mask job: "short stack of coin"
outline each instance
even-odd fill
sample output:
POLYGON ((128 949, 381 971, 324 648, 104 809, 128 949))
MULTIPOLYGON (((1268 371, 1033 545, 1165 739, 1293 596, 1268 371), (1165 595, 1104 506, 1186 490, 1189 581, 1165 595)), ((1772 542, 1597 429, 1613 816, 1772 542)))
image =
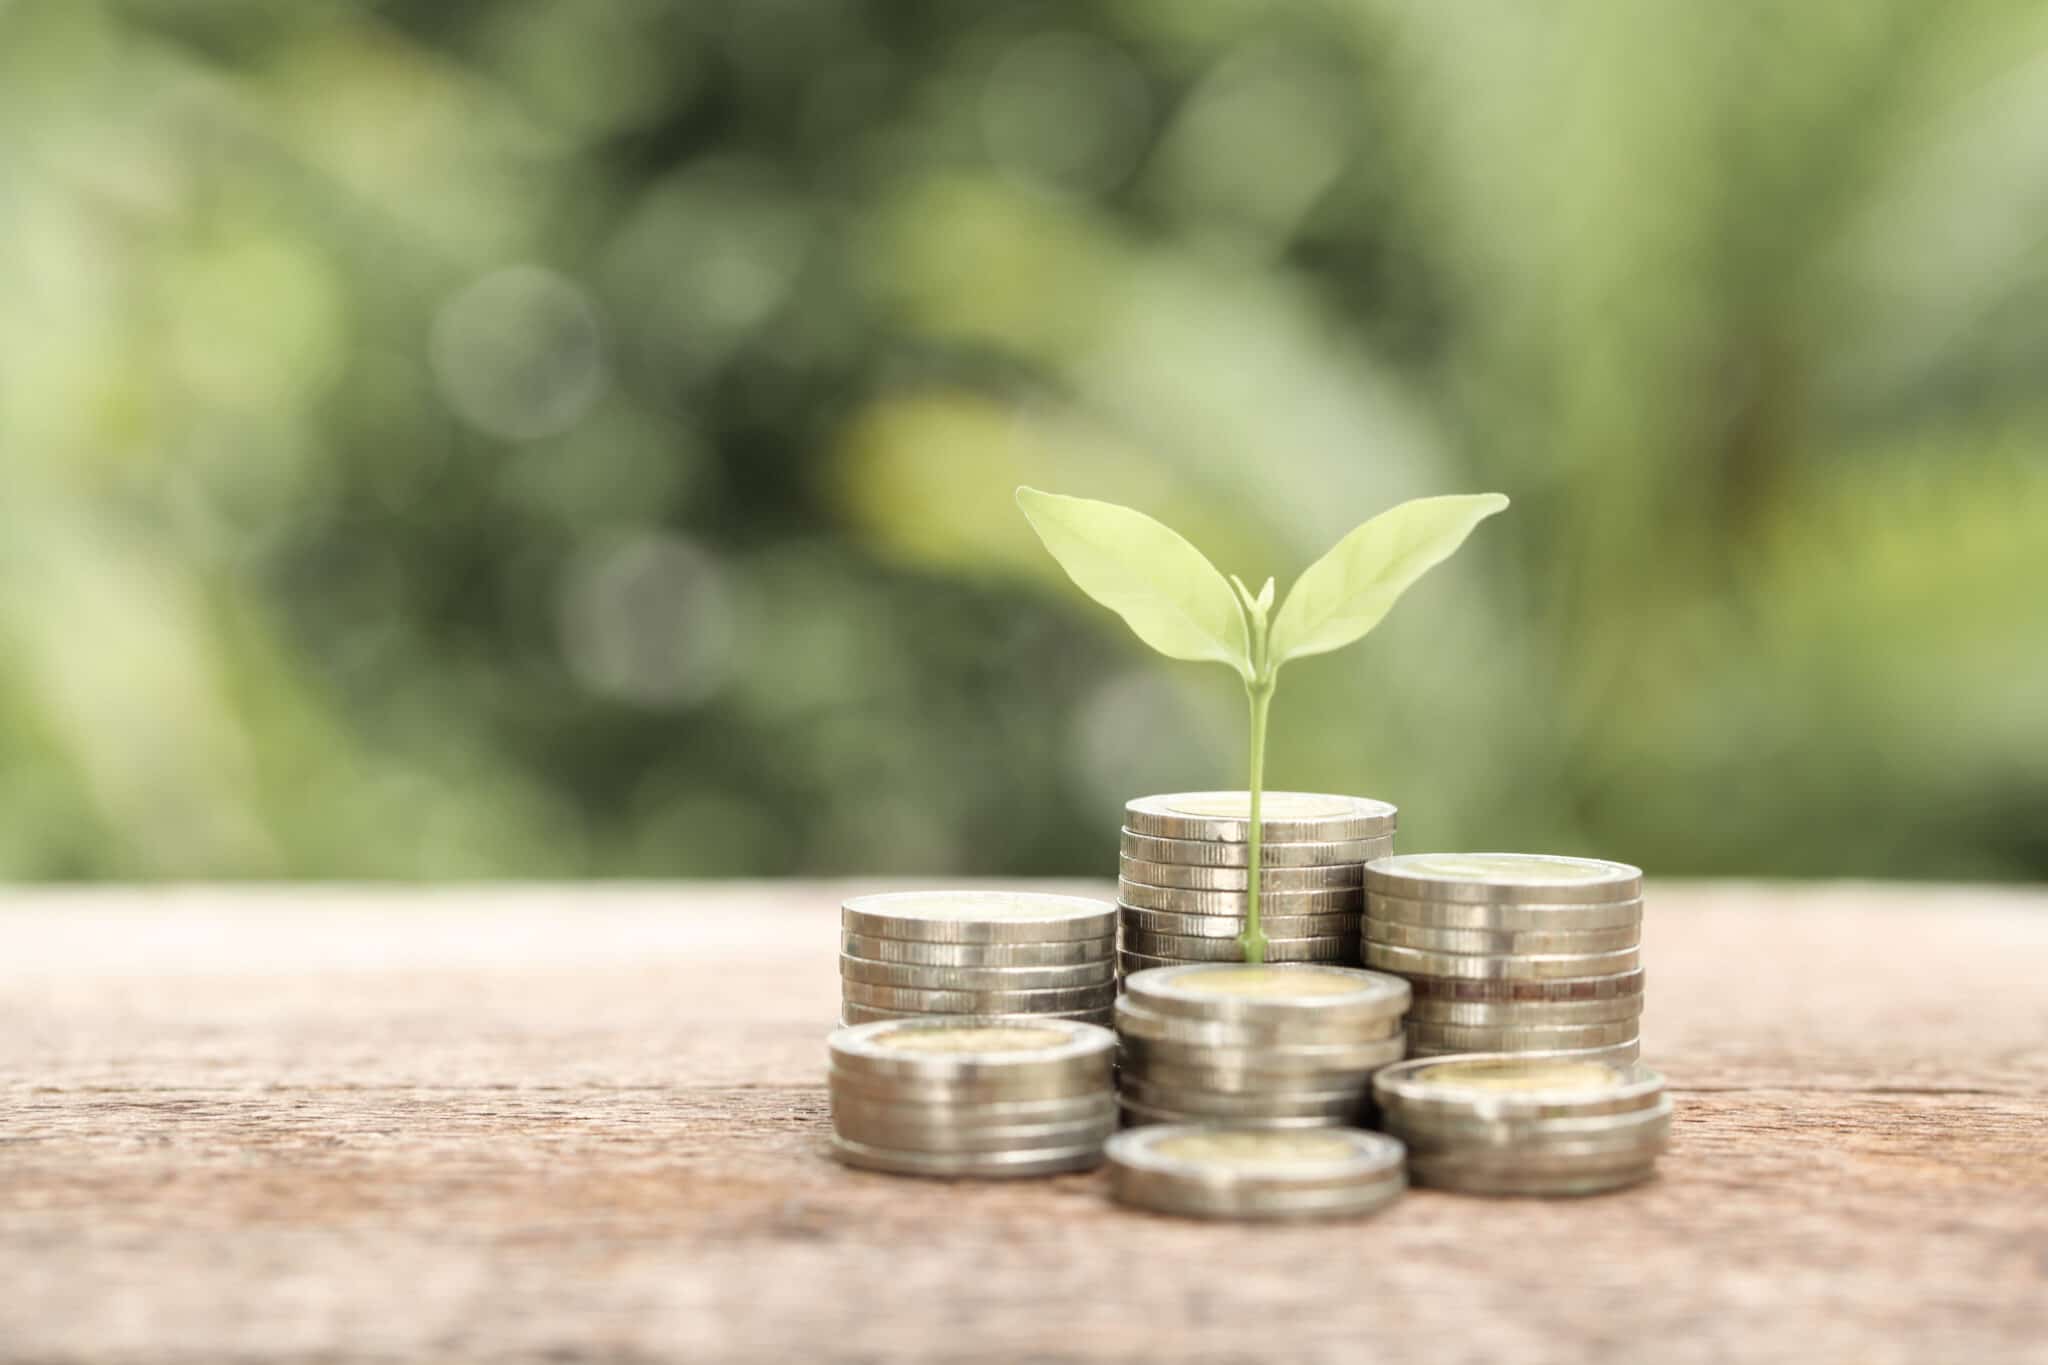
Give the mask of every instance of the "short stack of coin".
MULTIPOLYGON (((1127 803, 1120 862, 1121 966, 1126 973, 1162 966, 1203 961, 1241 961, 1249 893, 1249 795, 1242 791, 1182 793, 1145 797, 1127 803)), ((1397 818, 1395 806, 1361 797, 1272 791, 1262 796, 1261 914, 1269 961, 1352 963, 1357 960, 1364 862, 1391 853, 1397 818)))
POLYGON ((1661 1075, 1637 1063, 1604 1061, 1560 1054, 1490 1053, 1424 1059, 1386 1068, 1374 1078, 1374 1091, 1382 1127, 1408 1145, 1410 1175, 1417 1183, 1472 1193, 1547 1195, 1591 1194, 1648 1179, 1669 1135, 1672 1107, 1661 1075))
POLYGON ((1107 1026, 1116 992, 1115 907, 1104 901, 1071 896, 1003 891, 945 890, 858 896, 842 904, 842 1024, 938 1015, 992 1017, 1065 1018, 1107 1026))
POLYGON ((1404 1057, 1402 1017, 1410 996, 1405 982, 1380 973, 1319 964, 1251 965, 1211 963, 1152 969, 1129 976, 1114 1010, 1119 1039, 1118 1097, 1127 1123, 1200 1123, 1262 1128, 1336 1127, 1361 1123, 1366 1114, 1373 1072, 1404 1057))
POLYGON ((1013 1177, 1089 1169, 1102 1160, 1102 1144, 1116 1128, 1117 1115, 1111 1081, 1115 1036, 1098 1026, 1060 1019, 955 1021, 927 1018, 841 1027, 828 1037, 834 1154, 847 1165, 893 1173, 938 1176, 1013 1177))
POLYGON ((1408 1019, 1409 1050, 1414 1057, 1470 1052, 1576 1051, 1626 1060, 1639 1056, 1644 974, 1641 966, 1642 878, 1637 867, 1601 860, 1507 853, 1397 855, 1375 860, 1365 868, 1364 963, 1408 979, 1415 995, 1408 1019))
POLYGON ((1349 1129, 1278 1131, 1183 1125, 1162 1125, 1131 1129, 1113 1136, 1106 1145, 1112 1195, 1120 1201, 1150 1211, 1193 1217, 1276 1220, 1352 1216, 1373 1212, 1395 1199, 1406 1187, 1403 1144, 1382 1134, 1349 1129))

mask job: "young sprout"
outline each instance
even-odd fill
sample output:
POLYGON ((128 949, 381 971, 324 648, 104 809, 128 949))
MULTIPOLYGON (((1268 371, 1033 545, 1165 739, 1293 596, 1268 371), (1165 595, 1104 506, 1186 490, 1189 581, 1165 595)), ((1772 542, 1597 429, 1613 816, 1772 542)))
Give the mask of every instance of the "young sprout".
POLYGON ((1275 616, 1272 578, 1254 595, 1234 574, 1228 580, 1188 541, 1161 523, 1128 507, 1019 487, 1019 506, 1048 550, 1082 591, 1121 616, 1143 642, 1170 658, 1221 663, 1233 668, 1243 681, 1249 704, 1249 781, 1248 914, 1240 940, 1247 963, 1263 963, 1267 940, 1261 927, 1262 791, 1267 721, 1280 667, 1291 660, 1337 650, 1370 632, 1414 581, 1457 550, 1478 523, 1509 505, 1499 493, 1421 498, 1401 504, 1356 527, 1300 576, 1275 616))

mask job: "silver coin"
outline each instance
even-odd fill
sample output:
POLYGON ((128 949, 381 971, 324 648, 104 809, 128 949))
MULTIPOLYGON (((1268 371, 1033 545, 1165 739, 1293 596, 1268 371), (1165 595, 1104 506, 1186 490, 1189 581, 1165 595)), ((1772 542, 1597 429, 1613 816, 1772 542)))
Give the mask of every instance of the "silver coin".
MULTIPOLYGON (((1119 880, 1119 902, 1126 907, 1186 914, 1242 917, 1249 913, 1249 892, 1191 890, 1173 887, 1157 887, 1125 880, 1119 880)), ((1355 917, 1363 914, 1364 893, 1356 888, 1315 891, 1262 891, 1260 899, 1262 913, 1284 916, 1348 912, 1355 917)))
POLYGON ((1209 1125, 1224 1123, 1234 1129, 1242 1128, 1276 1130, 1356 1127, 1356 1114, 1243 1114, 1220 1119, 1216 1116, 1152 1106, 1119 1095, 1119 1106, 1125 1125, 1129 1127, 1152 1124, 1186 1124, 1209 1125))
POLYGON ((1212 1021, 1292 1025, 1295 1020, 1380 1019, 1402 1015, 1411 997, 1407 984, 1396 977, 1354 968, 1310 964, 1224 965, 1200 964, 1171 968, 1126 979, 1130 1002, 1156 1014, 1212 1021))
POLYGON ((1402 1034, 1350 1044, 1268 1045, 1257 1047, 1221 1047, 1152 1040, 1128 1035, 1121 1036, 1119 1058, 1122 1067, 1141 1067, 1149 1072, 1162 1068, 1227 1075, 1248 1072, 1283 1080, 1289 1077, 1318 1076, 1349 1076, 1361 1078, 1369 1071, 1402 1060, 1406 1039, 1402 1034))
POLYGON ((832 1152, 842 1163, 862 1169, 896 1174, 959 1178, 1020 1178, 1087 1170, 1102 1163, 1102 1143, 1090 1142, 1066 1149, 1012 1152, 934 1153, 880 1149, 832 1136, 832 1152))
MULTIPOLYGON (((1574 1058, 1592 1061, 1604 1061, 1622 1064, 1639 1061, 1641 1053, 1640 1038, 1634 1038, 1610 1047, 1586 1048, 1543 1053, 1523 1052, 1515 1055, 1539 1055, 1574 1058)), ((1452 1055, 1460 1055, 1456 1049, 1444 1045, 1410 1042, 1409 1053, 1411 1058, 1439 1058, 1452 1055)))
POLYGON ((1178 1046, 1266 1049, 1284 1045, 1295 1050, 1342 1052, 1393 1038, 1402 1032, 1402 1017, 1397 1013, 1369 1016, 1339 1013, 1326 1016, 1307 1014, 1270 1020, 1235 1021, 1202 1019, 1156 1013, 1127 995, 1116 1002, 1112 1015, 1121 1040, 1135 1039, 1178 1046))
POLYGON ((843 1114, 861 1121, 903 1127, 989 1128, 1084 1122, 1114 1117, 1115 1101, 1112 1088, 1104 1086, 1074 1093, 1027 1098, 1006 1097, 990 1099, 947 1093, 944 1098, 916 1099, 905 1095, 843 1082, 829 1085, 829 1096, 834 1116, 843 1114))
POLYGON ((1373 1068, 1289 1074, 1262 1070, 1221 1070, 1209 1068, 1181 1068, 1153 1062, 1140 1063, 1127 1061, 1119 1072, 1119 1078, 1130 1077, 1149 1086, 1175 1091, 1221 1096, 1292 1096, 1307 1093, 1332 1093, 1342 1090, 1350 1092, 1362 1110, 1369 1097, 1369 1078, 1373 1068))
POLYGON ((1642 898, 1589 905, 1545 904, 1498 904, 1422 901, 1367 889, 1366 912, 1380 920, 1424 927, 1500 932, 1528 930, 1586 930, 1641 926, 1643 915, 1642 898))
MULTIPOLYGON (((1613 1045, 1544 1050, 1524 1048, 1505 1055, 1544 1056, 1621 1064, 1639 1063, 1641 1056, 1640 1036, 1635 1036, 1613 1045)), ((1465 1055, 1470 1050, 1435 1042, 1416 1042, 1411 1040, 1408 1054, 1410 1059, 1442 1059, 1449 1056, 1465 1055)))
POLYGON ((1042 1021, 1068 1021, 1109 1028, 1114 1022, 1110 1008, 1070 1011, 1055 1011, 966 1015, 951 1011, 911 1010, 894 1010, 844 1002, 841 1008, 841 1024, 847 1026, 880 1022, 919 1020, 953 1023, 986 1021, 997 1024, 1025 1024, 1042 1021))
MULTIPOLYGON (((1153 934, 1131 928, 1124 932, 1122 943, 1124 950, 1153 956, 1191 961, 1242 962, 1242 951, 1236 940, 1153 934)), ((1355 958, 1362 942, 1354 935, 1295 938, 1267 937, 1266 959, 1276 962, 1303 960, 1339 955, 1355 958)))
MULTIPOLYGON (((1121 834, 1120 855, 1152 864, 1188 868, 1229 869, 1243 870, 1249 867, 1249 843, 1156 837, 1125 829, 1121 834)), ((1363 863, 1392 853, 1392 834, 1371 838, 1346 841, 1278 842, 1269 840, 1262 843, 1262 869, 1339 869, 1356 874, 1361 885, 1363 863)))
POLYGON ((1049 1075, 1107 1075, 1116 1044, 1114 1032, 1090 1025, 1048 1018, 1015 1024, 980 1018, 958 1022, 927 1018, 864 1024, 835 1030, 827 1039, 829 1063, 840 1073, 926 1084, 983 1083, 995 1088, 1013 1079, 1036 1080, 1049 1075))
POLYGON ((1451 1025, 1412 1020, 1407 1024, 1411 1037, 1416 1043, 1436 1047, 1447 1047, 1459 1052, 1514 1052, 1568 1050, 1614 1046, 1636 1038, 1641 1022, 1633 1018, 1593 1024, 1550 1026, 1485 1026, 1451 1025))
POLYGON ((1479 1053, 1399 1063, 1375 1073, 1374 1096, 1384 1112, 1427 1112, 1531 1118, 1564 1118, 1634 1111, 1652 1106, 1665 1091, 1664 1077, 1641 1064, 1617 1064, 1557 1055, 1479 1053))
MULTIPOLYGON (((1336 1190, 1308 1190, 1276 1192, 1250 1196, 1228 1189, 1151 1190, 1136 1182, 1111 1182, 1111 1196, 1120 1202, 1153 1213, 1190 1218, 1269 1222, 1327 1220, 1364 1217, 1383 1209, 1408 1189, 1404 1174, 1369 1185, 1336 1190)), ((1153 1131, 1151 1126, 1125 1130, 1132 1134, 1153 1131)), ((1344 1131, 1327 1129, 1285 1131, 1344 1131)))
POLYGON ((1643 1010, 1644 997, 1638 994, 1583 1001, 1466 1001, 1446 1000, 1417 995, 1412 1001, 1408 1016, 1411 1022, 1483 1027, 1556 1027, 1639 1020, 1643 1010))
POLYGON ((1343 1130, 1298 1140, 1255 1133, 1241 1134, 1227 1126, 1189 1125, 1179 1130, 1153 1130, 1112 1139, 1110 1158, 1135 1173, 1195 1183, 1227 1184, 1241 1190, 1302 1190, 1370 1185, 1400 1172, 1406 1155, 1402 1143, 1384 1134, 1363 1130, 1343 1130))
POLYGON ((1355 1200, 1382 1202, 1405 1183, 1405 1154, 1397 1138, 1360 1129, 1243 1129, 1227 1124, 1183 1124, 1131 1129, 1104 1144, 1111 1161, 1111 1192, 1121 1199, 1140 1194, 1145 1200, 1187 1199, 1199 1208, 1248 1214, 1255 1210, 1284 1211, 1351 1206, 1355 1200), (1127 1143, 1159 1131, 1191 1135, 1188 1140, 1169 1140, 1151 1151, 1132 1152, 1127 1143), (1350 1142, 1353 1136, 1379 1140, 1362 1149, 1350 1142), (1314 1141, 1319 1134, 1338 1139, 1327 1144, 1314 1141))
POLYGON ((1640 947, 1640 928, 1635 926, 1586 930, 1535 930, 1499 931, 1427 928, 1376 919, 1368 914, 1360 926, 1366 941, 1443 953, 1508 955, 1604 953, 1640 947))
MULTIPOLYGON (((1346 966, 1355 964, 1358 957, 1358 940, 1313 938, 1269 941, 1265 957, 1269 966, 1285 964, 1346 966)), ((1214 957, 1198 958, 1184 956, 1172 957, 1123 950, 1119 952, 1120 969, 1125 980, 1139 971, 1168 967, 1230 964, 1235 959, 1214 957)))
POLYGON ((1639 967, 1630 971, 1597 976, 1551 979, 1483 979, 1414 975, 1406 976, 1416 999, 1477 1002, 1591 1001, 1642 995, 1645 982, 1644 970, 1639 967))
POLYGON ((1107 1088, 1080 1095, 1025 1101, 966 1101, 919 1103, 875 1098, 856 1087, 838 1087, 830 1095, 833 1118, 842 1133, 874 1145, 918 1148, 916 1141, 864 1137, 853 1130, 856 1124, 871 1130, 889 1129, 911 1134, 929 1131, 943 1135, 1100 1124, 1115 1118, 1114 1094, 1107 1088))
POLYGON ((925 989, 979 991, 998 990, 1070 989, 1114 983, 1115 974, 1114 960, 1106 956, 1098 962, 1067 967, 951 967, 879 962, 841 954, 840 969, 841 979, 875 985, 925 989))
POLYGON ((1432 1145, 1438 1140, 1424 1133, 1405 1136, 1413 1162, 1429 1161, 1437 1175, 1452 1169, 1476 1178, 1491 1174, 1497 1176, 1565 1175, 1652 1162, 1667 1147, 1666 1136, 1646 1129, 1644 1138, 1630 1141, 1606 1140, 1548 1143, 1534 1146, 1432 1145))
POLYGON ((1154 1083, 1143 1077, 1126 1072, 1119 1075, 1118 1088, 1121 1102, 1200 1117, 1210 1121, 1235 1121, 1241 1118, 1294 1117, 1356 1118, 1364 1112, 1368 1097, 1362 1090, 1306 1090, 1293 1092, 1231 1093, 1154 1083))
POLYGON ((1669 1095, 1660 1095, 1651 1107, 1633 1111, 1573 1117, 1511 1117, 1482 1113, 1435 1113, 1393 1109, 1382 1114, 1384 1126, 1399 1133, 1417 1151, 1495 1152, 1504 1163, 1564 1152, 1618 1151, 1629 1153, 1662 1148, 1668 1139, 1673 1108, 1669 1095))
POLYGON ((834 1132, 843 1139, 886 1150, 938 1153, 1067 1149, 1103 1140, 1116 1130, 1117 1120, 1113 1105, 1106 1114, 1063 1123, 1020 1124, 1002 1127, 912 1123, 896 1124, 873 1121, 857 1114, 833 1113, 834 1132))
POLYGON ((1634 970, 1642 964, 1639 947, 1602 953, 1494 955, 1440 953, 1369 942, 1363 944, 1363 960, 1368 967, 1408 976, 1457 977, 1467 979, 1548 979, 1602 976, 1634 970))
MULTIPOLYGON (((1125 982, 1134 974, 1143 971, 1190 964, 1186 959, 1165 958, 1125 951, 1120 951, 1118 956, 1121 979, 1125 982)), ((1343 960, 1340 956, 1332 954, 1329 960, 1334 964, 1343 960)))
POLYGON ((1476 1167, 1453 1156, 1410 1157, 1409 1172, 1414 1184, 1478 1195, 1570 1197, 1599 1194, 1641 1183, 1655 1176, 1655 1157, 1623 1159, 1613 1163, 1583 1165, 1565 1170, 1476 1167))
POLYGON ((1557 1171, 1653 1158, 1668 1147, 1670 1125, 1667 1111, 1612 1132, 1583 1137, 1527 1137, 1515 1132, 1494 1135, 1497 1140, 1475 1140, 1466 1134, 1407 1125, 1409 1136, 1405 1138, 1413 1157, 1453 1158, 1470 1169, 1545 1170, 1557 1171))
POLYGON ((1113 1088, 1113 1074, 1106 1059, 1096 1058, 1087 1067, 1073 1066, 1007 1074, 994 1079, 920 1079, 827 1068, 828 1091, 835 1100, 842 1096, 871 1105, 996 1108, 1009 1105, 1067 1106, 1093 1102, 1113 1088))
POLYGON ((1362 1085, 1372 1072, 1404 1059, 1405 1034, 1341 1048, 1326 1045, 1208 1048, 1127 1038, 1117 1057, 1117 1068, 1190 1084, 1214 1082, 1219 1087, 1239 1084, 1252 1088, 1307 1084, 1328 1087, 1362 1085))
POLYGON ((1099 937, 1038 944, 943 944, 851 934, 842 934, 842 953, 862 959, 911 965, 977 967, 1043 967, 1079 965, 1109 960, 1115 952, 1114 932, 1099 937))
POLYGON ((1490 853, 1400 854, 1374 860, 1367 865, 1366 884, 1370 891, 1421 900, 1495 904, 1535 903, 1578 904, 1641 899, 1642 870, 1626 864, 1602 860, 1550 855, 1490 853))
POLYGON ((842 928, 845 933, 932 942, 961 943, 1038 943, 1103 937, 1114 928, 1114 906, 1091 898, 1025 892, 982 890, 945 890, 891 893, 854 897, 842 903, 842 928))
MULTIPOLYGON (((1242 917, 1192 915, 1125 907, 1120 909, 1120 924, 1125 929, 1151 933, 1203 938, 1235 938, 1244 931, 1247 921, 1242 917)), ((1340 912, 1335 914, 1294 916, 1262 915, 1262 930, 1270 937, 1288 938, 1348 936, 1359 933, 1360 921, 1356 912, 1340 912)))
MULTIPOLYGON (((1271 791, 1262 793, 1260 823, 1263 839, 1275 842, 1346 842, 1394 834, 1399 812, 1390 804, 1365 798, 1336 795, 1271 791)), ((1125 827, 1135 833, 1168 838, 1223 842, 1246 842, 1250 831, 1250 793, 1241 790, 1163 794, 1135 799, 1126 804, 1125 827)))
MULTIPOLYGON (((1119 876, 1129 882, 1164 888, 1246 892, 1249 886, 1248 868, 1185 866, 1149 861, 1125 855, 1119 859, 1119 876)), ((1310 867, 1262 867, 1260 885, 1263 892, 1333 890, 1350 890, 1362 895, 1362 864, 1310 867)))
POLYGON ((1066 989, 1019 990, 1013 991, 920 989, 871 985, 842 979, 842 999, 847 1002, 898 1010, 920 1010, 935 1013, 1031 1013, 1039 1011, 1067 1011, 1110 1008, 1117 994, 1113 983, 1066 989))
POLYGON ((1106 1145, 1112 1196, 1122 1202, 1153 1211, 1200 1217, 1286 1218, 1360 1215, 1384 1206, 1405 1188, 1404 1153, 1399 1142, 1376 1133, 1338 1129, 1280 1132, 1183 1125, 1167 1125, 1130 1130, 1112 1137, 1106 1145))

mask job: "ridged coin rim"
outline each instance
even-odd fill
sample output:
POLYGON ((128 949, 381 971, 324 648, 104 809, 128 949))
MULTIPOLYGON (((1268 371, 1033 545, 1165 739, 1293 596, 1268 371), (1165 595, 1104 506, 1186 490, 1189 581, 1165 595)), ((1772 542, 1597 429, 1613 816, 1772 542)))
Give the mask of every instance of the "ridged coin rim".
MULTIPOLYGON (((1119 857, 1178 867, 1244 870, 1250 865, 1248 842, 1177 838, 1149 835, 1126 828, 1120 831, 1119 857)), ((1262 841, 1262 868, 1283 869, 1335 868, 1356 871, 1361 878, 1364 863, 1392 854, 1393 835, 1388 834, 1353 840, 1323 841, 1262 841)))
POLYGON ((1089 1170, 1102 1163, 1101 1143, 1090 1143, 1063 1150, 992 1153, 959 1153, 937 1154, 881 1149, 842 1139, 835 1132, 829 1139, 834 1156, 844 1164, 860 1169, 891 1174, 952 1178, 1004 1179, 1032 1177, 1089 1170))
MULTIPOLYGON (((1248 893, 1250 880, 1248 868, 1187 866, 1149 861, 1125 854, 1119 856, 1119 875, 1125 881, 1163 888, 1248 893)), ((1363 894, 1362 864, 1293 867, 1269 865, 1262 867, 1260 881, 1261 892, 1352 891, 1363 894)))

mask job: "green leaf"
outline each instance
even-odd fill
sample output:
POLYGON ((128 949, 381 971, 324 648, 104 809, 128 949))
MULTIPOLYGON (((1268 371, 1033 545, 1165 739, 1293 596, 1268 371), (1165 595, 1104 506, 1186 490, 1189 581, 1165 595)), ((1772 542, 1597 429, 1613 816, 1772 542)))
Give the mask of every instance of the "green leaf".
POLYGON ((1275 620, 1269 650, 1273 669, 1291 659, 1333 651, 1363 637, 1381 621, 1399 597, 1428 570, 1455 552, 1479 522, 1509 506, 1506 496, 1490 493, 1416 499, 1394 507, 1356 528, 1304 573, 1290 591, 1275 620))
POLYGON ((1047 549, 1083 592, 1121 616, 1147 645, 1174 659, 1223 662, 1249 680, 1251 673, 1246 621, 1231 586, 1212 564, 1184 538, 1152 518, 1117 504, 1065 496, 1020 486, 1017 501, 1047 549))

